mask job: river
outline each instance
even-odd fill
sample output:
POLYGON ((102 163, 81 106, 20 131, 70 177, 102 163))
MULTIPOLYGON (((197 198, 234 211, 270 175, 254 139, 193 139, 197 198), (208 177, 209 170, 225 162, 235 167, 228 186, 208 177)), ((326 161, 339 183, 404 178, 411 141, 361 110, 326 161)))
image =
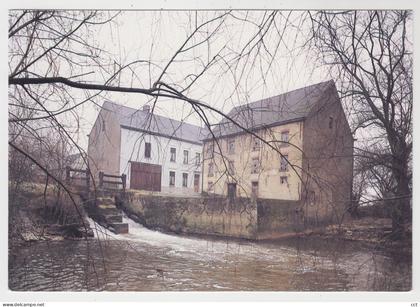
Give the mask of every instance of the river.
POLYGON ((24 245, 15 254, 9 254, 9 289, 17 291, 228 291, 407 291, 411 289, 411 261, 409 257, 394 254, 390 252, 372 250, 352 242, 309 238, 270 243, 187 237, 167 234, 147 229, 129 219, 123 218, 129 223, 130 233, 125 235, 103 235, 104 229, 98 226, 96 230, 95 239, 84 240, 40 241, 24 245))

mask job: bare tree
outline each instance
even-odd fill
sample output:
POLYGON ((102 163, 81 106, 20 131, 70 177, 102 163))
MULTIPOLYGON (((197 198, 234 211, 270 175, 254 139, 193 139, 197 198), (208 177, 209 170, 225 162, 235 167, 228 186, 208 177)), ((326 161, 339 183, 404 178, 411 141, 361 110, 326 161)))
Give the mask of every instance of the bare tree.
MULTIPOLYGON (((346 98, 347 104, 354 122, 354 131, 358 132, 369 126, 375 134, 363 137, 364 132, 360 131, 361 136, 368 144, 364 150, 378 143, 383 150, 370 155, 376 163, 388 170, 395 181, 395 188, 390 190, 395 203, 393 214, 393 228, 395 233, 401 233, 411 221, 411 212, 410 201, 412 193, 411 188, 412 172, 411 168, 412 152, 412 108, 413 102, 412 79, 412 31, 411 26, 412 14, 408 11, 356 11, 334 12, 323 11, 315 13, 311 12, 313 46, 317 49, 321 61, 330 67, 330 72, 339 79, 342 97, 346 98)), ((384 177, 376 173, 379 180, 387 181, 389 176, 384 177)))
MULTIPOLYGON (((10 52, 9 57, 9 77, 10 91, 9 124, 16 127, 14 131, 25 129, 34 130, 33 125, 51 125, 68 138, 79 151, 83 151, 73 139, 77 132, 78 115, 75 109, 88 101, 95 102, 94 98, 103 92, 119 92, 143 94, 150 97, 153 103, 152 114, 159 97, 170 98, 186 102, 203 121, 208 128, 213 127, 209 118, 209 113, 213 113, 220 117, 227 117, 224 112, 188 95, 201 78, 206 74, 215 74, 214 70, 222 66, 222 75, 231 74, 235 82, 233 93, 241 91, 239 83, 255 70, 260 69, 263 77, 272 66, 290 16, 278 11, 258 13, 255 18, 246 12, 235 12, 229 11, 208 13, 189 12, 188 35, 163 66, 148 59, 139 59, 126 63, 120 63, 95 44, 93 28, 112 22, 114 15, 108 16, 99 12, 30 11, 12 11, 10 14, 9 27, 10 52), (240 45, 230 46, 226 43, 214 51, 210 47, 218 37, 224 34, 232 22, 249 25, 253 30, 240 45), (181 74, 179 80, 172 80, 171 69, 179 69, 179 64, 186 61, 196 64, 193 71, 187 71, 181 74), (121 80, 143 84, 135 70, 146 68, 149 69, 148 86, 125 86, 121 80), (83 90, 84 98, 75 99, 71 89, 83 90), (272 37, 276 38, 273 51, 268 50, 267 45, 272 37), (264 59, 256 69, 256 63, 261 55, 264 59), (57 102, 61 107, 54 109, 57 102), (154 74, 150 73, 152 68, 156 70, 154 74), (65 122, 73 122, 66 127, 65 122), (194 55, 199 50, 200 56, 194 55)), ((9 143, 14 141, 12 134, 9 143)), ((234 119, 228 119, 234 123, 234 119)))
MULTIPOLYGON (((246 12, 216 12, 205 14, 190 11, 186 37, 163 65, 150 57, 124 63, 113 58, 95 42, 93 29, 113 22, 114 14, 98 12, 28 11, 11 11, 9 20, 10 60, 9 76, 10 92, 9 124, 15 127, 14 131, 29 129, 33 132, 35 122, 39 125, 52 125, 82 151, 73 138, 77 133, 73 122, 78 122, 76 108, 89 101, 95 103, 95 97, 104 92, 136 93, 148 96, 153 104, 152 113, 159 98, 171 98, 187 103, 209 128, 213 127, 209 115, 214 114, 225 119, 266 144, 269 148, 276 150, 275 146, 231 118, 224 112, 194 97, 194 88, 205 75, 231 75, 234 84, 231 96, 250 91, 243 89, 241 83, 256 71, 260 73, 262 82, 266 83, 265 76, 275 64, 281 43, 287 45, 284 36, 287 29, 310 29, 312 34, 308 47, 314 45, 320 52, 322 63, 330 66, 332 75, 340 80, 340 88, 344 98, 349 97, 348 110, 355 123, 355 131, 372 126, 377 135, 365 137, 371 142, 381 142, 388 148, 391 159, 380 159, 395 177, 396 187, 394 199, 398 199, 394 216, 394 229, 398 230, 409 221, 410 215, 411 150, 412 146, 411 133, 412 83, 410 28, 411 14, 405 11, 337 12, 299 12, 295 14, 279 11, 266 11, 253 15, 246 12), (237 45, 229 45, 230 42, 216 43, 217 39, 227 33, 234 22, 243 25, 250 25, 252 30, 237 45), (183 71, 178 76, 174 73, 185 62, 193 62, 194 71, 183 71), (147 82, 138 75, 137 69, 148 70, 147 82), (84 97, 75 98, 73 89, 82 90, 84 97), (53 107, 57 101, 60 105, 58 109, 53 107), (65 126, 72 118, 73 125, 65 126)), ((224 169, 229 170, 228 161, 223 159, 224 169)), ((14 143, 12 134, 9 143, 14 143)))

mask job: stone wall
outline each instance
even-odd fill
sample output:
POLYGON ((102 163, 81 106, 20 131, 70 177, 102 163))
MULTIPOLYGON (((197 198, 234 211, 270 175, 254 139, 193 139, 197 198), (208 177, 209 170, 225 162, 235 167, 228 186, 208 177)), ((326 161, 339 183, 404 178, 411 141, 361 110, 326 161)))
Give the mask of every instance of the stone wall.
POLYGON ((350 204, 353 175, 353 137, 336 89, 332 82, 320 100, 307 117, 304 123, 303 136, 303 163, 302 182, 303 182, 301 199, 303 200, 305 208, 305 222, 317 226, 333 222, 341 222, 350 204))
POLYGON ((257 235, 257 206, 255 202, 245 198, 238 198, 233 202, 229 202, 226 198, 218 197, 174 197, 141 195, 137 193, 129 192, 123 196, 117 197, 117 203, 126 213, 130 217, 145 226, 149 228, 178 233, 208 235, 252 239, 256 239, 257 235))
POLYGON ((303 216, 303 211, 300 201, 279 200, 267 199, 258 199, 257 213, 258 239, 272 239, 295 235, 305 230, 303 216))
POLYGON ((129 217, 148 228, 178 233, 207 235, 251 239, 258 240, 283 238, 297 235, 319 226, 308 222, 304 212, 305 208, 300 201, 265 199, 252 200, 248 198, 237 198, 231 202, 226 198, 219 196, 175 197, 156 195, 148 195, 132 192, 128 192, 116 198, 118 204, 126 213, 129 217))

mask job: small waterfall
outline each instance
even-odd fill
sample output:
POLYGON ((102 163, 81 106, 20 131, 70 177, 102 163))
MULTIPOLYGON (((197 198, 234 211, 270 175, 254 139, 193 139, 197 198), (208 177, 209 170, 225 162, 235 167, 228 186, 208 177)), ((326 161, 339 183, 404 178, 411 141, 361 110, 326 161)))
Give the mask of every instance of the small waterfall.
POLYGON ((209 258, 219 257, 233 251, 237 252, 244 249, 253 250, 254 248, 254 244, 249 242, 236 242, 229 239, 216 239, 218 240, 204 238, 190 237, 183 236, 172 234, 163 233, 159 231, 151 230, 145 227, 131 219, 124 214, 123 217, 123 222, 129 224, 129 233, 127 234, 115 235, 114 237, 119 239, 132 241, 140 243, 144 243, 152 246, 166 248, 170 249, 172 253, 186 253, 200 257, 211 257, 209 258))
POLYGON ((95 238, 99 238, 101 240, 112 239, 117 236, 115 235, 104 227, 94 221, 92 218, 88 217, 87 218, 89 225, 93 232, 95 238))

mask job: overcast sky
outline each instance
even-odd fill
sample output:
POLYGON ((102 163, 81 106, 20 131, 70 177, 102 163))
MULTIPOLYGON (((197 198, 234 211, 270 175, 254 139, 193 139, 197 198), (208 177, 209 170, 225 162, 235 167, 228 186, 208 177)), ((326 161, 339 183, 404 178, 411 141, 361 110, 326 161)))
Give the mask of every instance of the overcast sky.
MULTIPOLYGON (((189 97, 200 100, 227 113, 235 106, 279 94, 291 90, 330 79, 328 75, 317 68, 312 54, 303 47, 307 25, 302 22, 300 11, 279 11, 264 38, 264 44, 253 48, 249 56, 242 56, 242 60, 234 61, 235 57, 246 45, 249 49, 248 41, 255 42, 258 37, 258 29, 254 24, 268 23, 270 11, 233 11, 231 16, 213 22, 202 28, 185 47, 194 46, 213 33, 212 39, 178 55, 168 69, 162 80, 175 86, 184 86, 191 80, 189 75, 199 73, 207 62, 218 54, 218 60, 186 93, 189 97)), ((92 37, 102 49, 107 51, 106 57, 124 64, 139 60, 147 60, 154 64, 142 63, 132 66, 134 70, 127 70, 122 73, 118 83, 122 86, 149 88, 165 66, 195 28, 199 24, 223 14, 224 11, 124 11, 117 16, 113 22, 93 28, 92 37)), ((204 124, 185 102, 162 98, 158 100, 156 113, 165 116, 199 125, 204 124)), ((78 142, 86 149, 87 136, 100 109, 91 102, 79 108, 81 129, 78 142)), ((150 97, 139 94, 105 93, 95 101, 100 102, 107 99, 130 107, 139 108, 150 101, 150 97)), ((88 81, 101 82, 104 76, 95 73, 88 76, 88 81)), ((209 112, 209 119, 215 124, 221 116, 212 116, 209 112)), ((81 95, 80 90, 73 90, 74 95, 81 95)), ((110 16, 116 12, 104 12, 110 16)))

